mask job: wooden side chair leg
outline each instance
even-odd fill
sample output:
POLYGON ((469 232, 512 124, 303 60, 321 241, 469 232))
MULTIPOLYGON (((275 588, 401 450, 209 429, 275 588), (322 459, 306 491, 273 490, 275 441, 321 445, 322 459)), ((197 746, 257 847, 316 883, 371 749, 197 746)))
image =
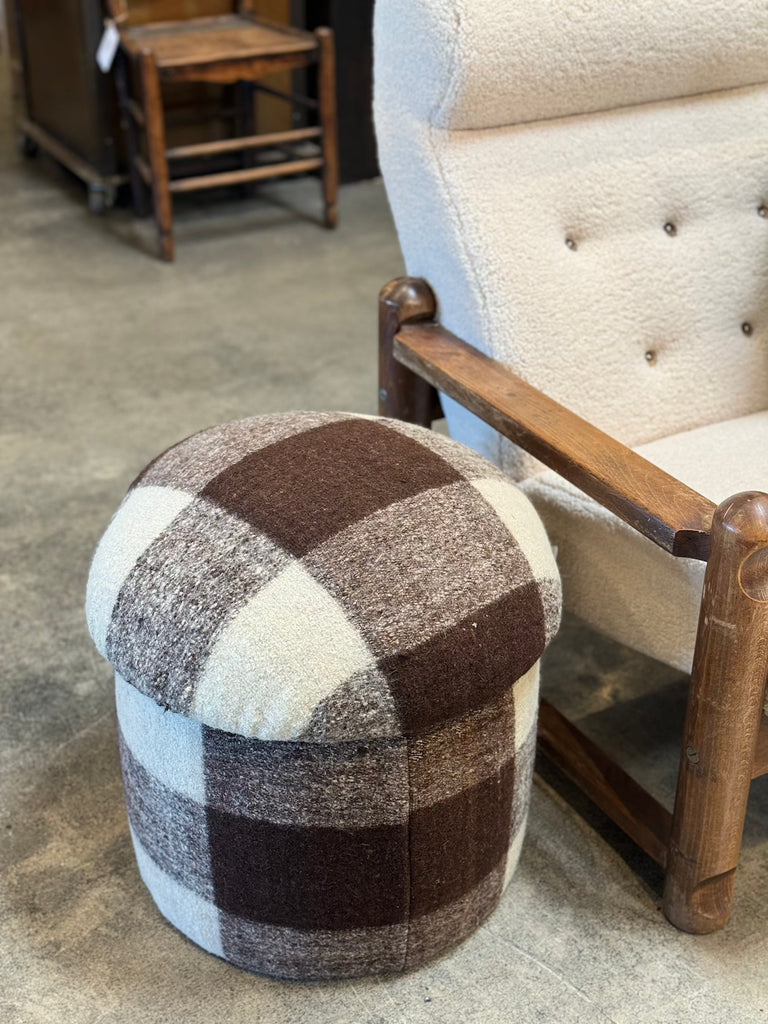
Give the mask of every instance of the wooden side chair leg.
POLYGON ((379 301, 379 414, 428 427, 442 415, 437 391, 427 382, 395 359, 393 353, 394 339, 402 324, 433 320, 436 314, 436 299, 428 283, 423 279, 401 278, 392 281, 381 290, 379 301))
POLYGON ((121 123, 125 134, 128 152, 130 185, 134 212, 137 217, 146 217, 149 212, 147 187, 138 169, 136 161, 139 156, 139 137, 131 106, 130 68, 127 56, 121 49, 116 56, 114 72, 118 99, 121 115, 121 123))
POLYGON ((151 172, 153 199, 161 259, 172 261, 174 256, 172 199, 170 191, 169 171, 166 150, 164 116, 159 75, 155 58, 151 52, 142 52, 139 57, 142 87, 143 107, 148 155, 151 172))
POLYGON ((706 571, 670 843, 664 899, 664 914, 681 930, 705 934, 723 927, 730 913, 735 871, 739 858, 748 796, 768 671, 768 495, 757 492, 743 492, 720 504, 712 524, 712 553, 706 571))
POLYGON ((322 130, 322 151, 323 157, 322 180, 326 228, 335 228, 338 221, 338 210, 337 206, 339 178, 338 140, 335 45, 333 31, 322 26, 315 31, 319 46, 318 87, 319 119, 322 130))

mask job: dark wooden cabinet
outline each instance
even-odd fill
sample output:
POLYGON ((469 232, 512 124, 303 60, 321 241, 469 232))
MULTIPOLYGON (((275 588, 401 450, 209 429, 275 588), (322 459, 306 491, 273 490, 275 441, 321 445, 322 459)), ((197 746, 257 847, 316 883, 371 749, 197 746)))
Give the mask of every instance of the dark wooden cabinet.
POLYGON ((27 116, 33 122, 65 143, 106 178, 117 172, 115 136, 115 113, 111 76, 103 76, 95 64, 94 57, 102 29, 100 10, 91 0, 59 0, 54 5, 48 0, 13 0, 19 22, 18 36, 22 57, 27 116))

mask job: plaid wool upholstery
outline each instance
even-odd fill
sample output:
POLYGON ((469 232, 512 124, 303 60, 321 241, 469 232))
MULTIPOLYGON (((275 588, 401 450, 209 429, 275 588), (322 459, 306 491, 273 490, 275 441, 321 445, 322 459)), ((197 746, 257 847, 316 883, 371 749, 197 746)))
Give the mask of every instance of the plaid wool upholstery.
POLYGON ((342 414, 297 413, 256 418, 210 429, 177 445, 153 462, 132 486, 95 553, 86 610, 94 641, 116 669, 122 759, 131 829, 141 873, 162 912, 197 943, 240 966, 283 977, 312 978, 401 970, 421 963, 467 936, 493 909, 515 865, 522 840, 533 761, 539 658, 559 623, 560 593, 556 565, 538 518, 522 494, 485 460, 444 437, 400 422, 342 414))

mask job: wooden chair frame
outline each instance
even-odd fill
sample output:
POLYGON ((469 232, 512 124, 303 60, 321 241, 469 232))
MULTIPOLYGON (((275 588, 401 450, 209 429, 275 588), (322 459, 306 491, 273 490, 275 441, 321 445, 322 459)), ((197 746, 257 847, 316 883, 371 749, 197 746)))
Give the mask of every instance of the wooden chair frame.
POLYGON ((699 934, 719 930, 729 918, 751 780, 768 772, 768 719, 762 715, 768 672, 768 494, 753 491, 738 494, 716 505, 542 393, 435 322, 437 302, 426 280, 403 277, 385 286, 380 297, 380 414, 427 426, 442 415, 438 390, 449 395, 669 553, 707 563, 684 730, 676 799, 672 814, 549 703, 541 702, 538 737, 541 749, 665 871, 664 913, 679 929, 699 934))
MULTIPOLYGON (((150 46, 136 41, 127 29, 129 5, 126 0, 107 0, 108 8, 121 33, 121 46, 115 62, 115 80, 128 151, 131 188, 135 213, 140 216, 148 214, 148 194, 151 190, 160 257, 168 262, 174 259, 172 198, 174 194, 232 185, 248 186, 257 181, 312 172, 321 173, 325 226, 334 229, 338 220, 337 201, 339 181, 334 34, 330 28, 317 28, 314 34, 286 26, 277 26, 294 45, 286 45, 286 52, 264 53, 257 56, 215 55, 195 63, 160 64, 150 46), (243 109, 243 134, 234 138, 167 148, 161 82, 188 82, 192 81, 239 86, 243 109), (317 111, 318 125, 255 135, 252 121, 253 87, 285 100, 317 111), (318 65, 318 101, 259 84, 257 80, 274 72, 304 68, 314 63, 318 65), (235 152, 243 153, 241 169, 172 178, 170 168, 176 161, 235 152), (253 152, 266 147, 290 150, 292 145, 310 140, 320 143, 320 156, 291 156, 283 162, 254 166, 253 152), (133 97, 133 83, 139 81, 140 103, 133 97), (145 142, 145 157, 140 144, 142 135, 145 142)), ((236 14, 265 27, 271 23, 254 15, 254 0, 237 0, 236 14)), ((213 27, 221 19, 214 17, 195 21, 209 21, 213 27)))

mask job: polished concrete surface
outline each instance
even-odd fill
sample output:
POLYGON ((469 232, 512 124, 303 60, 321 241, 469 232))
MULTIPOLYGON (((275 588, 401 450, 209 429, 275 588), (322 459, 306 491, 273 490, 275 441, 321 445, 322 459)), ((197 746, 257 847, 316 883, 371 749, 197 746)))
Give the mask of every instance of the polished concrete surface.
MULTIPOLYGON (((178 263, 168 267, 151 258, 152 231, 121 209, 100 220, 88 215, 82 188, 45 158, 26 163, 16 155, 4 91, 0 108, 0 345, 2 353, 2 522, 0 548, 0 1021, 9 1024, 328 1022, 627 1024, 752 1024, 768 1018, 768 777, 754 785, 734 914, 724 933, 700 938, 678 933, 660 915, 658 873, 597 813, 581 818, 549 783, 537 779, 521 866, 498 911, 468 942, 431 966, 406 976, 323 984, 282 983, 242 973, 197 949, 160 918, 138 876, 130 845, 121 793, 110 671, 93 649, 83 621, 83 596, 90 555, 126 487, 145 462, 178 439, 213 422, 284 408, 375 410, 375 293, 402 267, 381 184, 367 183, 343 189, 340 230, 330 234, 315 224, 320 208, 314 182, 269 191, 271 201, 199 199, 178 209, 178 263)), ((669 802, 672 796, 685 680, 677 674, 568 623, 547 659, 545 687, 669 802)))

